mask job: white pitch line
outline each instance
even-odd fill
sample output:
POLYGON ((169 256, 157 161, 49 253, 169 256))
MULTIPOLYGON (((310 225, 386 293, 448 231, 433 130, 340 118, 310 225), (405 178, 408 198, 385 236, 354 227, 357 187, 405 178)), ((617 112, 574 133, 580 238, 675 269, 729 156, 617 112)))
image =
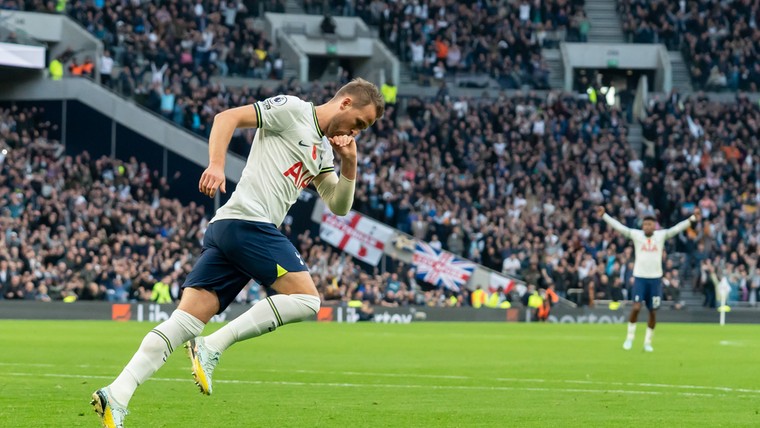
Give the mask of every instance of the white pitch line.
MULTIPOLYGON (((522 387, 490 386, 442 385, 395 384, 350 383, 320 382, 274 381, 228 380, 221 379, 214 382, 225 384, 273 385, 288 386, 327 387, 352 388, 366 388, 413 389, 456 390, 501 391, 561 392, 576 393, 642 395, 665 395, 665 392, 657 391, 640 391, 617 389, 593 389, 522 387)), ((9 376, 30 377, 43 377, 85 379, 113 379, 113 376, 55 374, 17 373, 5 373, 9 376)), ((707 397, 726 396, 724 394, 676 392, 672 394, 693 397, 707 397)), ((190 379, 174 378, 165 378, 155 377, 150 379, 155 381, 184 382, 190 383, 190 379)))
POLYGON ((498 381, 513 382, 560 383, 599 385, 631 386, 640 387, 670 388, 671 389, 701 389, 725 392, 738 392, 754 394, 760 394, 760 390, 728 387, 720 386, 679 385, 652 383, 619 382, 611 381, 570 380, 554 379, 536 379, 514 378, 494 378, 498 381))
MULTIPOLYGON (((471 380, 494 380, 503 382, 540 383, 556 383, 623 386, 638 387, 650 387, 668 389, 710 390, 724 392, 734 392, 754 394, 760 394, 760 389, 750 389, 720 386, 681 385, 667 384, 606 381, 553 379, 525 378, 483 378, 461 375, 447 375, 400 373, 360 372, 352 371, 329 371, 298 369, 292 370, 250 368, 242 369, 225 367, 224 371, 236 371, 276 373, 292 373, 319 374, 332 376, 337 375, 365 376, 370 377, 417 378, 444 379, 471 380)), ((0 362, 0 366, 57 367, 62 365, 37 363, 4 363, 0 362)), ((69 365, 65 367, 121 369, 123 366, 107 365, 85 365, 69 365)))
POLYGON ((404 378, 408 377, 442 379, 472 379, 471 377, 458 375, 442 375, 420 374, 394 373, 372 373, 348 371, 337 371, 337 372, 313 370, 305 370, 299 369, 290 371, 274 369, 259 369, 259 371, 280 373, 285 372, 293 372, 309 374, 327 374, 354 375, 365 376, 388 377, 399 377, 404 378))
MULTIPOLYGON (((374 373, 350 371, 326 371, 299 369, 292 370, 272 369, 250 368, 240 369, 242 368, 225 368, 225 371, 243 371, 250 372, 252 371, 274 373, 294 373, 315 374, 338 375, 352 375, 381 377, 418 378, 447 379, 458 379, 465 380, 474 378, 469 376, 455 375, 418 374, 412 373, 374 373)), ((33 367, 63 367, 59 364, 33 363, 6 363, 0 362, 0 366, 33 367)), ((89 368, 122 369, 124 366, 108 365, 100 365, 81 364, 77 365, 66 365, 66 367, 89 368)))
POLYGON ((743 347, 745 346, 743 341, 731 341, 723 340, 719 342, 720 345, 725 346, 730 346, 743 347))
POLYGON ((86 368, 88 369, 93 368, 116 369, 120 369, 124 366, 108 365, 102 365, 80 364, 65 364, 67 365, 59 364, 37 363, 8 363, 0 362, 0 366, 10 366, 33 367, 66 367, 86 368))

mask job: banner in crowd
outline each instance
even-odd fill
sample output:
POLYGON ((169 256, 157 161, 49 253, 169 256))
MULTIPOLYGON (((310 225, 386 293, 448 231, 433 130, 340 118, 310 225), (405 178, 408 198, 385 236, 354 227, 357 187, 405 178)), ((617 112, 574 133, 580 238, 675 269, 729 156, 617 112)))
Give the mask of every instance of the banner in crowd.
POLYGON ((324 212, 320 229, 320 238, 328 243, 366 263, 377 266, 384 252, 385 245, 394 235, 393 229, 351 210, 345 217, 339 217, 329 212, 324 212))
POLYGON ((516 284, 515 280, 500 275, 495 272, 491 272, 489 279, 489 287, 495 290, 501 287, 505 293, 509 293, 515 288, 516 284))
POLYGON ((416 271, 416 278, 438 287, 442 286, 453 291, 459 291, 461 286, 465 285, 475 270, 476 264, 467 260, 460 258, 449 252, 434 249, 428 243, 417 241, 412 259, 412 263, 416 271))

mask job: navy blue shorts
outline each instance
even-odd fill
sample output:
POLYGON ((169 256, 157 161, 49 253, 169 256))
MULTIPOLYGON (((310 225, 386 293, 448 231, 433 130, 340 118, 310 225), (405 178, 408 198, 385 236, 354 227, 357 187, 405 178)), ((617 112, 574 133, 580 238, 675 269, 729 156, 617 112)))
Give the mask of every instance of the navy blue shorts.
POLYGON ((279 277, 289 272, 308 271, 308 268, 291 242, 271 223, 237 220, 219 220, 210 224, 206 230, 201 254, 185 281, 182 287, 197 287, 215 291, 219 299, 220 307, 218 313, 223 312, 252 278, 266 287, 271 286, 279 277))
POLYGON ((655 310, 659 308, 662 296, 662 282, 661 278, 641 278, 635 277, 633 287, 633 302, 645 302, 646 306, 649 310, 655 310))

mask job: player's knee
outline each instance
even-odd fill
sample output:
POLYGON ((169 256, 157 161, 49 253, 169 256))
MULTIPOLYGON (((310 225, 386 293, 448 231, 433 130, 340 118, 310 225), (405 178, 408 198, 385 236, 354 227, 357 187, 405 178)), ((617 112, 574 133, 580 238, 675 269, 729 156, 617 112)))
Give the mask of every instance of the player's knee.
POLYGON ((301 321, 317 314, 320 307, 320 298, 309 294, 291 294, 289 295, 277 295, 270 297, 272 303, 276 311, 276 315, 280 317, 279 324, 283 325, 289 323, 301 321))
POLYGON ((319 311, 321 304, 321 299, 317 296, 309 294, 295 294, 290 296, 297 301, 304 308, 305 318, 312 315, 316 315, 319 311))

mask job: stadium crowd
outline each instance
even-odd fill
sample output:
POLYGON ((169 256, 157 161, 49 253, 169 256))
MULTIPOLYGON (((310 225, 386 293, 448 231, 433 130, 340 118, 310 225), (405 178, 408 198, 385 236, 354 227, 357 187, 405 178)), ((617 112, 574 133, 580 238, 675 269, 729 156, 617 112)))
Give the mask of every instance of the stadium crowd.
MULTIPOLYGON (((706 293, 706 305, 715 305, 714 287, 727 283, 732 301, 757 302, 760 277, 757 252, 760 229, 757 216, 760 158, 758 137, 759 107, 740 96, 734 104, 714 104, 699 95, 685 100, 676 93, 649 106, 649 116, 642 122, 645 138, 652 140, 641 158, 627 147, 625 121, 616 109, 568 94, 551 93, 542 98, 532 93, 474 99, 449 97, 444 87, 434 99, 409 99, 406 115, 388 115, 359 137, 360 176, 354 208, 420 239, 541 288, 551 288, 558 294, 588 305, 599 299, 623 300, 632 284, 632 247, 591 215, 594 205, 607 202, 607 211, 634 228, 642 215, 655 213, 665 227, 685 218, 697 206, 707 220, 669 244, 669 250, 686 254, 685 259, 671 258, 666 264, 665 297, 677 304, 682 287, 694 287, 706 293)), ((3 164, 3 234, 4 262, 24 271, 19 258, 29 253, 27 239, 67 228, 73 235, 57 238, 76 249, 76 229, 83 243, 90 227, 114 222, 103 217, 105 207, 119 211, 119 239, 108 238, 117 249, 100 249, 93 255, 110 262, 114 253, 126 254, 131 274, 147 270, 157 282, 169 282, 174 295, 196 252, 206 218, 201 208, 162 199, 162 182, 133 159, 129 162, 63 157, 56 145, 45 139, 45 125, 37 127, 29 112, 5 113, 3 134, 11 149, 3 164), (102 183, 85 187, 77 186, 70 168, 61 163, 102 183), (78 223, 77 216, 65 219, 68 211, 92 213, 94 226, 78 223), (161 249, 154 258, 144 251, 153 246, 161 249), (133 219, 137 212, 151 213, 147 218, 133 219), (39 195, 56 191, 53 201, 39 195), (21 173, 30 169, 34 180, 21 173), (13 143, 25 139, 33 145, 13 143)), ((379 304, 449 304, 469 304, 467 297, 417 283, 410 266, 395 265, 385 274, 360 269, 358 264, 323 245, 317 236, 296 237, 326 299, 367 299, 379 304)), ((117 291, 111 280, 97 283, 100 295, 113 298, 147 298, 148 280, 142 280, 143 291, 117 291)), ((279 88, 317 102, 327 99, 335 84, 303 90, 295 86, 279 88)), ((44 282, 28 273, 17 281, 50 287, 56 275, 44 273, 48 268, 66 276, 60 263, 42 264, 44 282)), ((105 279, 118 267, 90 266, 105 279)), ((65 287, 81 287, 92 282, 67 281, 65 287)), ((500 299, 514 302, 522 296, 506 293, 500 299)), ((88 259, 87 250, 79 250, 80 263, 88 259)))
MULTIPOLYGON (((128 2, 105 0, 92 2, 77 0, 64 5, 65 12, 102 42, 105 50, 112 54, 111 59, 136 86, 140 83, 148 84, 171 81, 171 74, 177 74, 183 69, 190 69, 196 74, 205 73, 226 75, 230 74, 252 77, 277 77, 282 64, 264 32, 256 27, 252 19, 258 12, 258 2, 238 0, 224 1, 178 1, 162 2, 156 1, 128 2), (169 75, 164 75, 167 69, 170 65, 169 75)), ((6 0, 1 4, 4 9, 33 11, 54 13, 51 3, 38 0, 6 0)))
MULTIPOLYGON (((165 197, 170 193, 167 181, 133 158, 126 162, 108 158, 93 159, 85 152, 74 156, 66 155, 63 145, 47 136, 57 131, 57 125, 41 120, 44 112, 35 108, 21 109, 14 106, 0 111, 0 254, 0 300, 66 300, 151 301, 166 303, 179 299, 181 285, 200 251, 203 236, 209 217, 202 206, 192 203, 183 206, 179 201, 165 197)), ((394 290, 394 285, 386 282, 398 274, 371 275, 362 272, 356 264, 318 242, 314 244, 307 233, 297 239, 325 300, 336 300, 334 279, 354 278, 363 280, 359 286, 373 289, 365 293, 373 303, 397 306, 397 302, 385 294, 386 289, 394 290)), ((426 293, 418 286, 407 289, 406 283, 395 298, 414 303, 435 305, 444 293, 428 286, 426 293)), ((252 282, 238 297, 238 302, 251 303, 263 297, 263 288, 252 282)))
POLYGON ((694 85, 699 89, 720 90, 725 89, 757 92, 760 87, 760 28, 760 1, 755 0, 719 1, 663 1, 622 0, 619 4, 623 28, 631 41, 638 43, 664 43, 672 50, 681 49, 690 64, 690 71, 694 85))
MULTIPOLYGON (((229 89, 210 80, 213 75, 282 79, 285 65, 265 33, 256 26, 252 17, 259 13, 259 2, 244 1, 198 2, 121 2, 110 0, 99 2, 72 1, 65 11, 103 43, 105 52, 98 60, 101 82, 126 97, 131 98, 158 114, 195 133, 207 137, 215 114, 227 108, 249 102, 252 94, 266 97, 266 93, 246 89, 229 89)), ((69 51, 52 60, 61 74, 92 77, 95 59, 69 51)), ((5 0, 0 7, 13 10, 28 10, 55 13, 55 8, 48 3, 39 1, 5 0)), ((245 139, 237 139, 232 149, 246 156, 249 147, 245 139)), ((284 7, 282 2, 266 2, 266 9, 275 10, 284 7)))
POLYGON ((41 120, 42 112, 36 109, 11 108, 0 110, 0 231, 0 299, 55 300, 103 300, 116 301, 141 300, 170 301, 177 296, 178 288, 198 251, 207 220, 203 207, 192 203, 186 206, 164 197, 169 190, 167 181, 133 158, 126 162, 108 158, 92 159, 86 152, 73 156, 65 154, 63 145, 47 137, 58 126, 41 120))
MULTIPOLYGON (((674 93, 665 99, 653 102, 648 109, 648 117, 642 121, 644 137, 652 142, 648 155, 648 163, 653 170, 663 171, 662 177, 656 185, 664 186, 665 192, 660 192, 658 204, 667 207, 674 207, 685 202, 688 209, 695 207, 701 209, 707 220, 700 229, 688 234, 685 249, 688 265, 699 269, 698 287, 710 293, 723 277, 727 280, 731 294, 728 300, 756 302, 760 285, 760 220, 758 212, 760 205, 760 106, 741 94, 731 103, 712 102, 700 93, 685 99, 674 93), (714 269, 724 273, 715 277, 709 275, 714 269)), ((711 293, 707 300, 714 305, 714 297, 711 293)))
POLYGON ((488 75, 498 81, 502 88, 514 89, 526 86, 537 88, 548 88, 548 68, 541 55, 541 48, 557 47, 561 40, 586 42, 590 24, 583 9, 584 0, 521 1, 507 2, 464 2, 406 1, 402 2, 350 0, 330 3, 325 11, 322 1, 308 0, 303 3, 308 13, 324 13, 360 17, 366 22, 378 28, 378 35, 402 61, 408 63, 421 82, 443 80, 447 77, 461 75, 488 75))
POLYGON ((759 107, 741 96, 735 104, 707 103, 702 96, 682 100, 676 92, 668 100, 653 105, 644 123, 645 135, 656 144, 642 156, 631 151, 626 140, 626 125, 622 113, 600 102, 595 104, 571 95, 551 93, 544 98, 531 93, 473 99, 449 97, 444 89, 434 100, 410 99, 407 114, 395 122, 386 117, 359 138, 361 178, 355 208, 417 237, 542 288, 552 287, 563 297, 570 291, 584 305, 599 299, 621 300, 632 283, 632 247, 590 214, 595 204, 607 203, 607 211, 634 228, 645 214, 656 214, 663 226, 670 226, 687 217, 696 205, 706 214, 704 223, 669 244, 668 250, 687 253, 687 260, 673 259, 667 265, 665 296, 677 303, 683 283, 704 289, 698 267, 707 257, 718 270, 718 278, 730 278, 731 300, 756 301, 759 277, 757 253, 760 230, 757 213, 760 170, 759 107), (708 212, 711 201, 721 208, 708 212))

